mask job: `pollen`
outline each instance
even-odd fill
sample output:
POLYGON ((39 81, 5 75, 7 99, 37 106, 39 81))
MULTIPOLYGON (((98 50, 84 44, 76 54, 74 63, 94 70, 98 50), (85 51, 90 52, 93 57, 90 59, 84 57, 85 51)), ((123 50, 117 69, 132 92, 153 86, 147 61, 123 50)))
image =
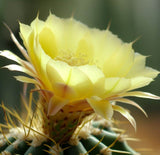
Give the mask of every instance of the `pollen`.
POLYGON ((58 60, 64 62, 66 62, 68 65, 73 66, 80 66, 84 65, 89 64, 91 60, 89 60, 87 55, 85 53, 81 53, 77 54, 72 52, 69 52, 61 51, 59 55, 53 59, 58 60))

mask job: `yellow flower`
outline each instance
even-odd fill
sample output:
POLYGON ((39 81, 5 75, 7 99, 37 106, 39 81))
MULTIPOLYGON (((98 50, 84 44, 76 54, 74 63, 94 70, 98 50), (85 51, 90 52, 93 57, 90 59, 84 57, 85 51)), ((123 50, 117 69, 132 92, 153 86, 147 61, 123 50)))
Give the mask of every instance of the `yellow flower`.
POLYGON ((30 77, 20 76, 15 77, 20 81, 34 84, 41 90, 43 95, 47 98, 48 104, 48 115, 55 115, 59 110, 65 106, 69 106, 72 111, 79 111, 92 110, 106 119, 110 119, 113 114, 113 110, 119 111, 121 113, 135 126, 135 122, 134 120, 127 110, 115 104, 116 101, 134 105, 139 108, 145 113, 139 105, 132 101, 123 97, 132 96, 156 99, 160 97, 145 92, 137 91, 131 91, 147 85, 156 77, 159 72, 151 68, 145 66, 146 57, 133 51, 132 44, 134 43, 125 43, 107 29, 102 31, 94 28, 90 28, 83 24, 71 18, 69 19, 61 19, 52 14, 50 14, 46 21, 42 21, 37 18, 32 22, 30 26, 20 23, 20 34, 26 50, 19 44, 12 33, 13 39, 25 57, 27 61, 21 59, 9 51, 4 51, 0 53, 0 55, 16 61, 20 65, 10 65, 6 66, 8 69, 20 71, 27 73, 30 77))

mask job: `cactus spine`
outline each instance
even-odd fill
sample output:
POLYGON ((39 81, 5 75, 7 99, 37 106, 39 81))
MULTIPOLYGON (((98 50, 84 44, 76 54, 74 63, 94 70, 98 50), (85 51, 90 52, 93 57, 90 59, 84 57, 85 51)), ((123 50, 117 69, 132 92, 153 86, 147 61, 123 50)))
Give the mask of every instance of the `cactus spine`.
MULTIPOLYGON (((52 120, 52 124, 48 123, 49 118, 44 122, 39 122, 43 124, 41 129, 33 125, 39 120, 44 121, 44 117, 41 119, 37 119, 38 115, 34 114, 34 119, 30 117, 30 125, 25 124, 16 113, 11 112, 10 110, 5 107, 2 108, 9 114, 5 114, 9 117, 6 118, 7 122, 6 128, 9 128, 8 133, 4 133, 1 129, 0 149, 0 153, 3 155, 9 154, 8 155, 20 154, 23 155, 66 155, 94 155, 98 154, 103 155, 133 154, 137 154, 127 143, 123 137, 123 135, 112 131, 112 128, 108 125, 111 122, 108 122, 102 118, 100 118, 94 114, 87 116, 83 119, 83 114, 78 122, 72 121, 75 119, 73 116, 79 117, 81 115, 72 113, 72 117, 68 115, 68 119, 61 116, 65 114, 62 111, 59 115, 63 122, 61 121, 52 120), (16 117, 21 123, 22 127, 13 127, 13 121, 10 114, 16 117), (48 124, 45 128, 50 130, 44 130, 44 123, 48 124)), ((40 114, 40 111, 37 111, 37 114, 40 114)), ((1 128, 3 126, 1 123, 1 128)))

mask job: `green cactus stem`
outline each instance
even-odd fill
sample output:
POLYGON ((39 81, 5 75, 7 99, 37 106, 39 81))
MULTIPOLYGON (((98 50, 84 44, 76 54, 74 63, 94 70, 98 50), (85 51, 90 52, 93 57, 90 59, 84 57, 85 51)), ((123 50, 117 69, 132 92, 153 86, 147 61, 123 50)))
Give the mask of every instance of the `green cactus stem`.
MULTIPOLYGON (((92 132, 85 137, 85 135, 83 136, 79 135, 77 143, 71 145, 72 138, 69 142, 66 142, 56 146, 51 140, 47 139, 42 140, 41 136, 37 137, 37 139, 39 138, 41 142, 36 142, 34 138, 31 141, 31 137, 26 137, 22 135, 20 137, 20 134, 24 134, 21 132, 17 133, 19 132, 14 133, 12 130, 14 137, 14 139, 11 135, 13 135, 9 133, 6 136, 10 135, 10 136, 7 142, 4 137, 3 140, 1 140, 0 153, 3 155, 7 154, 12 155, 18 154, 23 155, 54 155, 97 155, 95 154, 104 155, 114 155, 129 154, 133 155, 137 154, 127 143, 124 139, 123 141, 123 136, 112 131, 109 131, 105 129, 105 124, 104 126, 102 124, 99 129, 99 127, 95 127, 94 123, 98 123, 96 121, 91 124, 93 124, 92 131, 94 130, 96 131, 92 132), (3 146, 1 141, 4 141, 3 146), (103 126, 103 130, 101 128, 103 126)), ((0 136, 3 137, 3 135, 0 136)), ((34 135, 37 136, 39 135, 34 135)))
POLYGON ((122 133, 117 133, 112 130, 112 121, 108 121, 95 114, 92 113, 92 111, 78 112, 80 111, 71 112, 71 109, 65 108, 53 116, 47 116, 46 108, 39 108, 37 105, 37 109, 33 112, 30 105, 26 108, 28 112, 25 118, 21 118, 17 112, 10 110, 2 104, 2 107, 5 112, 6 125, 0 124, 1 133, 0 136, 0 154, 5 155, 13 155, 17 154, 24 155, 99 155, 112 155, 129 154, 133 155, 137 154, 127 143, 122 133), (12 119, 12 117, 16 118, 20 125, 16 125, 12 119), (3 132, 3 128, 7 128, 7 132, 3 132))
POLYGON ((2 152, 4 150, 11 144, 15 141, 15 138, 14 137, 10 137, 6 139, 3 137, 2 136, 4 135, 1 135, 0 142, 0 152, 2 152))

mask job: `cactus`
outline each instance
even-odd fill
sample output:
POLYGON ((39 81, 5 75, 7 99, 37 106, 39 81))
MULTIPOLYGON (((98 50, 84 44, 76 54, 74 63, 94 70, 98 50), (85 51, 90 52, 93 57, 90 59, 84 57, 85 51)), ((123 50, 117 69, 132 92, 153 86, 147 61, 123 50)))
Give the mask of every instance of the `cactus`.
POLYGON ((133 43, 124 43, 117 37, 108 30, 104 31, 90 28, 72 18, 68 19, 61 19, 50 13, 46 21, 42 21, 37 18, 32 22, 30 26, 20 23, 20 35, 23 41, 25 49, 17 40, 11 30, 7 27, 11 34, 12 39, 19 49, 26 60, 23 60, 12 52, 7 50, 0 51, 0 55, 14 61, 19 64, 11 64, 4 67, 10 70, 22 72, 28 75, 14 77, 20 81, 25 83, 30 83, 34 85, 34 89, 29 91, 29 95, 24 94, 22 98, 23 104, 22 115, 17 113, 15 110, 10 110, 2 104, 1 106, 5 115, 6 125, 0 124, 1 137, 0 144, 0 148, 1 154, 12 154, 39 155, 43 154, 64 155, 86 155, 88 154, 93 155, 100 154, 104 155, 119 154, 138 154, 133 149, 129 147, 123 134, 114 131, 112 127, 113 123, 112 118, 114 111, 120 112, 128 120, 136 130, 136 123, 134 119, 128 111, 116 103, 120 102, 132 105, 140 109, 146 115, 145 111, 135 102, 126 98, 129 96, 156 99, 160 99, 158 96, 145 92, 133 90, 149 84, 157 76, 159 72, 151 68, 145 67, 145 57, 137 53, 131 48, 133 43), (38 96, 34 97, 34 92, 38 92, 38 96))
POLYGON ((45 142, 43 143, 39 146, 32 146, 32 144, 28 144, 32 142, 31 141, 25 140, 21 140, 11 137, 8 138, 8 141, 4 142, 5 143, 1 146, 0 151, 3 154, 19 154, 23 155, 23 154, 28 155, 32 154, 33 155, 57 154, 68 155, 90 154, 93 155, 100 154, 104 155, 108 153, 109 155, 114 154, 112 155, 121 154, 136 154, 136 152, 129 147, 125 141, 117 141, 113 147, 109 148, 107 146, 105 143, 107 140, 107 143, 111 143, 117 139, 118 138, 117 135, 104 130, 103 129, 104 142, 102 141, 101 143, 101 140, 103 137, 100 139, 96 137, 101 137, 101 134, 96 136, 92 135, 85 139, 82 138, 78 143, 77 145, 73 145, 67 144, 61 146, 61 150, 59 147, 59 150, 55 151, 53 150, 55 146, 52 142, 45 142), (63 150, 64 148, 64 151, 60 151, 63 150))
MULTIPOLYGON (((118 132, 114 131, 112 127, 114 124, 114 120, 113 122, 105 119, 100 116, 95 114, 85 113, 85 118, 83 113, 69 113, 65 111, 67 109, 63 108, 58 114, 53 117, 48 117, 44 115, 44 107, 42 112, 38 106, 33 112, 33 103, 29 102, 29 104, 27 104, 26 100, 23 96, 23 104, 24 106, 23 111, 26 115, 22 117, 16 111, 8 109, 2 102, 1 108, 2 108, 4 112, 6 124, 0 124, 1 129, 0 142, 0 154, 5 155, 7 154, 12 155, 19 154, 24 155, 72 155, 93 155, 100 154, 104 155, 133 154, 133 155, 138 153, 135 151, 127 144, 126 137, 121 130, 117 129, 118 132)), ((42 102, 37 102, 36 105, 37 105, 42 102)))
POLYGON ((103 155, 107 155, 130 154, 138 154, 130 147, 129 147, 125 139, 122 134, 117 133, 113 131, 111 127, 105 125, 108 124, 101 117, 101 119, 88 122, 82 127, 77 136, 72 136, 70 140, 61 144, 55 143, 54 139, 51 139, 43 136, 39 134, 34 134, 37 132, 31 131, 30 130, 30 135, 26 136, 25 134, 25 130, 21 128, 12 128, 9 132, 8 134, 2 135, 4 134, 1 135, 0 146, 0 153, 3 155, 8 154, 15 155, 13 154, 36 155, 83 155, 81 154, 88 155, 86 154, 94 155, 99 154, 103 155))
MULTIPOLYGON (((133 154, 133 155, 138 153, 135 151, 127 144, 126 137, 121 130, 117 129, 120 132, 115 132, 112 128, 114 121, 107 120, 98 115, 89 112, 82 113, 84 112, 69 113, 65 107, 54 116, 55 117, 45 115, 45 109, 39 101, 36 104, 37 108, 33 111, 34 106, 32 102, 27 103, 27 99, 23 96, 23 117, 15 111, 9 109, 2 103, 1 107, 4 112, 6 124, 0 124, 1 129, 0 142, 0 153, 3 155, 9 154, 10 155, 20 154, 23 155, 59 155, 94 155, 99 154, 104 155, 133 154)), ((32 101, 32 95, 30 95, 30 101, 32 101)))

